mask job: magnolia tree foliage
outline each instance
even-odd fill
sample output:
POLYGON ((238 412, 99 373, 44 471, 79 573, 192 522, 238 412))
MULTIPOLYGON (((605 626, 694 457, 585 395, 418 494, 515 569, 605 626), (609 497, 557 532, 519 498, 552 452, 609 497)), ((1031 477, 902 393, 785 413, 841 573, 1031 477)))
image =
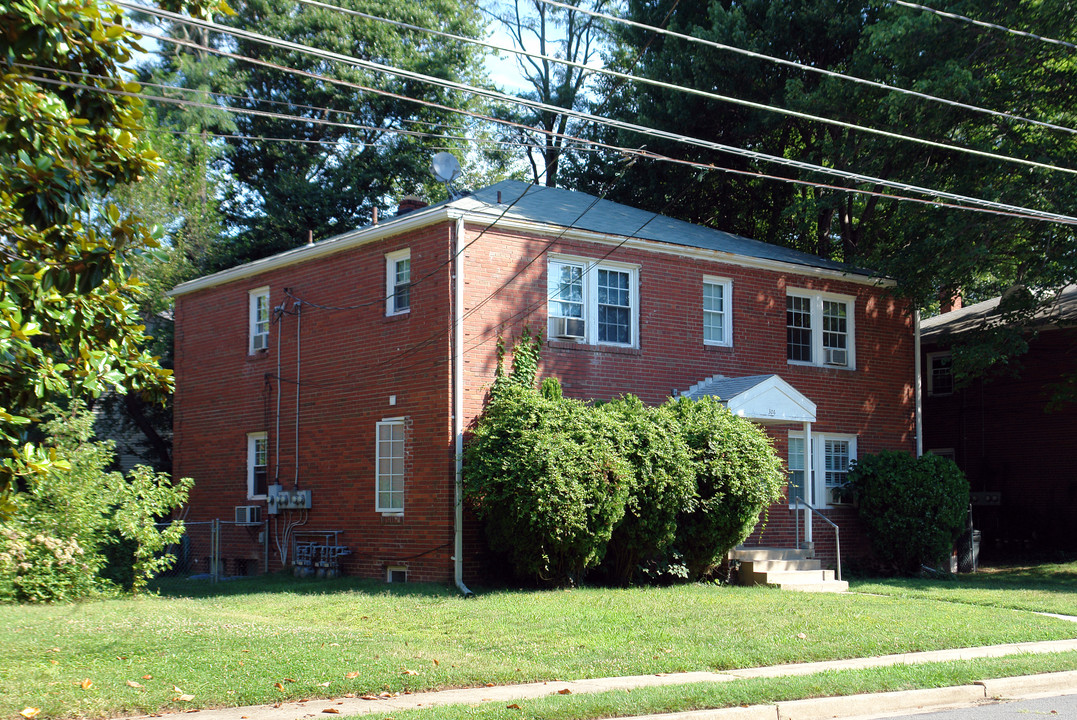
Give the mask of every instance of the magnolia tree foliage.
POLYGON ((603 564, 608 579, 622 584, 632 580, 642 565, 662 562, 666 554, 683 558, 683 577, 697 578, 706 575, 725 552, 748 535, 767 506, 779 498, 784 479, 780 462, 764 432, 748 421, 734 416, 715 399, 671 401, 659 407, 647 407, 632 395, 598 407, 563 397, 558 382, 547 377, 540 392, 534 389, 540 341, 526 334, 513 350, 513 370, 506 376, 501 361, 487 408, 474 427, 464 455, 466 497, 484 524, 491 547, 504 552, 518 576, 554 585, 577 584, 585 572, 603 564))
POLYGON ((98 200, 120 184, 136 182, 156 171, 160 159, 141 137, 142 100, 127 93, 137 93, 139 86, 121 79, 119 67, 130 59, 136 44, 118 7, 96 0, 9 0, 0 10, 6 50, 0 61, 0 490, 7 501, 15 484, 47 473, 53 457, 31 440, 28 431, 49 398, 95 396, 112 386, 154 398, 169 392, 171 377, 143 347, 144 330, 133 300, 139 294, 140 283, 129 271, 131 258, 157 247, 156 234, 136 217, 98 200))

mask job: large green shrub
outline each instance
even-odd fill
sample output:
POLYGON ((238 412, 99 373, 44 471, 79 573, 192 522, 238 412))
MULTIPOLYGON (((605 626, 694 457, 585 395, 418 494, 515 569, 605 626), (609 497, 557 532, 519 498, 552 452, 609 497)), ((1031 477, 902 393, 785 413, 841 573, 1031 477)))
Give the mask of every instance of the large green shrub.
POLYGON ((692 578, 706 575, 727 552, 746 538, 770 505, 780 499, 786 478, 781 461, 764 431, 747 419, 734 415, 715 398, 705 397, 697 401, 682 398, 671 402, 671 410, 679 425, 694 464, 698 499, 691 509, 678 516, 675 544, 692 578))
POLYGON ((615 524, 621 518, 633 475, 618 451, 615 438, 621 431, 613 417, 573 400, 548 398, 521 384, 503 383, 494 393, 465 450, 465 491, 468 501, 484 523, 490 547, 506 554, 518 575, 551 585, 578 584, 584 573, 601 561, 615 524))
POLYGON ((623 584, 630 582, 640 565, 660 558, 674 540, 678 515, 690 511, 694 503, 696 487, 693 462, 678 422, 669 404, 652 407, 645 406, 639 398, 629 395, 600 407, 603 411, 612 414, 624 426, 627 444, 621 449, 636 478, 626 500, 624 515, 612 534, 604 567, 610 581, 623 584))
POLYGON ((173 558, 162 553, 166 545, 177 542, 184 529, 181 522, 162 532, 155 527, 156 518, 166 515, 186 499, 191 480, 183 480, 173 484, 167 476, 142 467, 135 468, 128 477, 104 470, 113 460, 113 443, 92 441, 93 416, 77 401, 68 412, 52 407, 53 419, 44 425, 48 446, 57 460, 48 474, 31 476, 26 487, 15 495, 14 514, 0 524, 0 601, 47 602, 82 598, 119 589, 105 577, 125 577, 128 589, 140 590, 155 573, 169 566, 173 558), (118 568, 106 568, 106 557, 116 545, 127 550, 118 568))
POLYGON ((859 513, 876 556, 899 572, 914 572, 924 565, 934 566, 948 556, 955 540, 966 527, 970 485, 954 461, 928 453, 918 458, 902 452, 884 451, 860 458, 849 471, 849 482, 859 497, 859 513))

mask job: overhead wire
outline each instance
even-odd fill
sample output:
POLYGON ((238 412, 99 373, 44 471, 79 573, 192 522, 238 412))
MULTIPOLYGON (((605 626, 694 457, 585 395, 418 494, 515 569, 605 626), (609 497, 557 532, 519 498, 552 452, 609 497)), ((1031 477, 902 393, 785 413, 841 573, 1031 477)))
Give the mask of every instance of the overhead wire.
MULTIPOLYGON (((974 19, 966 16, 940 10, 904 0, 890 0, 897 5, 926 12, 950 19, 968 23, 980 27, 1000 31, 1050 44, 1054 44, 1072 49, 1077 49, 1077 44, 1067 41, 1052 38, 1008 27, 1002 25, 974 19)), ((542 3, 547 0, 538 0, 542 3)))
MULTIPOLYGON (((571 10, 612 22, 693 43, 817 74, 938 103, 961 109, 1030 124, 1077 135, 1077 129, 1008 112, 987 108, 860 77, 749 50, 735 46, 673 31, 582 7, 574 6, 558 0, 534 0, 544 4, 571 10)), ((899 4, 908 5, 912 4, 893 0, 899 4)))
MULTIPOLYGON (((1024 208, 1020 210, 1004 210, 874 191, 727 167, 715 164, 680 159, 640 149, 610 145, 568 134, 548 131, 514 122, 404 96, 396 96, 414 102, 464 114, 473 118, 512 126, 525 127, 534 131, 595 146, 589 149, 575 145, 564 145, 561 149, 568 152, 585 151, 610 151, 625 155, 745 176, 750 176, 794 184, 899 201, 1034 220, 1074 224, 1058 218, 1045 217, 1041 211, 1024 208)), ((467 136, 451 136, 390 127, 362 126, 313 118, 245 109, 111 89, 52 79, 33 77, 47 83, 69 85, 110 94, 130 96, 169 104, 216 109, 237 114, 256 114, 303 122, 374 131, 405 134, 413 137, 464 141, 470 143, 486 142, 490 144, 510 145, 516 144, 522 147, 535 148, 541 146, 502 140, 481 140, 467 136)), ((49 68, 50 72, 101 79, 107 78, 82 72, 49 68)), ((283 141, 310 142, 337 145, 347 141, 320 141, 291 138, 279 138, 283 141)), ((232 58, 258 63, 266 62, 226 52, 232 58)), ((273 139, 242 135, 219 135, 250 140, 273 139)), ((355 84, 324 76, 325 81, 350 86, 355 84)), ((285 66, 275 66, 282 71, 290 70, 285 66)), ((293 70, 304 75, 312 75, 305 71, 293 70)), ((385 92, 375 89, 368 89, 373 93, 385 92)), ((967 198, 971 202, 977 202, 977 198, 967 198)), ((207 46, 197 46, 210 50, 207 46)))
POLYGON ((603 118, 590 113, 559 107, 494 91, 357 58, 247 31, 227 27, 211 21, 190 18, 167 11, 121 0, 115 0, 116 4, 167 19, 228 34, 272 46, 304 53, 370 70, 437 86, 548 112, 556 112, 589 122, 664 140, 686 144, 764 162, 781 165, 803 171, 819 173, 857 182, 873 184, 916 194, 968 203, 1018 213, 1024 212, 1046 218, 1067 222, 1077 221, 1075 217, 977 198, 972 198, 949 192, 815 164, 647 127, 626 121, 603 118))
POLYGON ((637 83, 693 95, 716 101, 829 125, 936 148, 959 152, 1005 162, 1010 162, 1043 169, 1077 174, 1077 169, 1063 167, 1024 158, 1020 158, 950 143, 938 141, 781 107, 630 74, 555 57, 526 51, 503 48, 491 43, 383 18, 316 0, 296 0, 302 4, 333 10, 342 14, 357 15, 367 19, 428 33, 454 40, 502 50, 595 73, 632 81, 637 83))

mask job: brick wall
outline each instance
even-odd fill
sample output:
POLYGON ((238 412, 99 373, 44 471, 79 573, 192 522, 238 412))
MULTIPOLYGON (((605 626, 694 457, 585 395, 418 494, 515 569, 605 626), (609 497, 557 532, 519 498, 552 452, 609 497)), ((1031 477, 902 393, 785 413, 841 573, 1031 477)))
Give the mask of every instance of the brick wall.
MULTIPOLYGON (((407 566, 410 580, 450 580, 452 573, 453 448, 452 443, 450 257, 453 223, 443 222, 407 234, 177 297, 176 309, 175 472, 195 478, 188 515, 189 519, 231 518, 235 505, 262 504, 246 498, 247 432, 268 432, 270 483, 279 460, 279 480, 289 490, 297 474, 301 488, 313 490, 313 510, 269 522, 270 568, 282 566, 276 543, 285 519, 306 522, 301 531, 339 531, 339 542, 352 548, 345 572, 381 578, 390 564, 407 566), (374 434, 376 421, 397 416, 408 418, 404 516, 383 516, 374 510, 374 434), (248 355, 248 291, 268 285, 273 306, 294 303, 283 289, 311 304, 356 309, 331 310, 309 305, 271 326, 268 350, 248 355), (384 317, 385 253, 410 247, 413 283, 410 314, 384 317), (297 373, 299 377, 299 444, 295 442, 297 373)), ((609 259, 639 265, 639 346, 628 350, 552 340, 543 351, 540 374, 559 376, 569 397, 606 399, 628 391, 653 404, 712 375, 778 374, 819 406, 813 431, 856 434, 860 455, 885 448, 914 449, 912 334, 905 307, 878 288, 845 281, 735 265, 625 247, 614 250, 609 259), (785 358, 785 296, 787 286, 855 296, 856 371, 788 365, 785 358), (702 344, 702 276, 732 278, 733 347, 709 347, 702 344)), ((494 375, 496 338, 517 336, 525 324, 546 334, 546 251, 600 259, 612 246, 468 226, 464 277, 465 425, 480 414, 494 375)), ((791 544, 789 507, 777 505, 758 541, 791 544)), ((470 520, 465 533, 466 578, 480 577, 481 538, 470 520)), ((784 458, 789 426, 768 428, 784 458)), ((843 554, 858 549, 855 530, 843 539, 843 554)), ((830 539, 817 525, 816 542, 825 557, 830 539)), ((230 551, 246 557, 257 543, 230 551)), ((848 510, 830 511, 845 522, 848 510)))

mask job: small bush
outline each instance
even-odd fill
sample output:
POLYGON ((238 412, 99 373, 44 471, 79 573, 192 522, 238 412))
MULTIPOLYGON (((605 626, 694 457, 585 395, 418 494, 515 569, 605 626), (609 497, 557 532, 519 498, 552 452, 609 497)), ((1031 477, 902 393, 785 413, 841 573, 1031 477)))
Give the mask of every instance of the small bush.
POLYGON ((748 536, 770 504, 779 500, 786 480, 782 463, 765 432, 748 420, 734 415, 716 399, 706 397, 698 401, 680 399, 672 402, 671 408, 687 444, 695 470, 697 500, 692 509, 678 516, 675 546, 680 553, 691 577, 697 578, 708 574, 725 554, 748 536))
POLYGON ((849 482, 859 496, 859 513, 876 556, 899 572, 910 573, 919 570, 921 565, 935 566, 948 556, 955 540, 966 527, 970 485, 954 461, 928 453, 918 458, 902 452, 886 451, 858 459, 849 472, 849 482))
POLYGON ((175 523, 165 532, 158 531, 154 522, 185 501, 191 481, 186 479, 173 484, 167 476, 139 466, 126 478, 119 473, 106 471, 114 456, 112 442, 92 441, 93 416, 77 401, 68 412, 51 407, 52 419, 42 427, 57 461, 50 473, 32 478, 31 484, 15 496, 15 511, 0 524, 0 601, 43 602, 72 600, 120 590, 109 578, 124 578, 124 588, 139 591, 155 573, 169 566, 173 559, 162 552, 166 545, 176 542, 183 533, 182 523, 175 523), (118 565, 105 567, 110 560, 118 565))

